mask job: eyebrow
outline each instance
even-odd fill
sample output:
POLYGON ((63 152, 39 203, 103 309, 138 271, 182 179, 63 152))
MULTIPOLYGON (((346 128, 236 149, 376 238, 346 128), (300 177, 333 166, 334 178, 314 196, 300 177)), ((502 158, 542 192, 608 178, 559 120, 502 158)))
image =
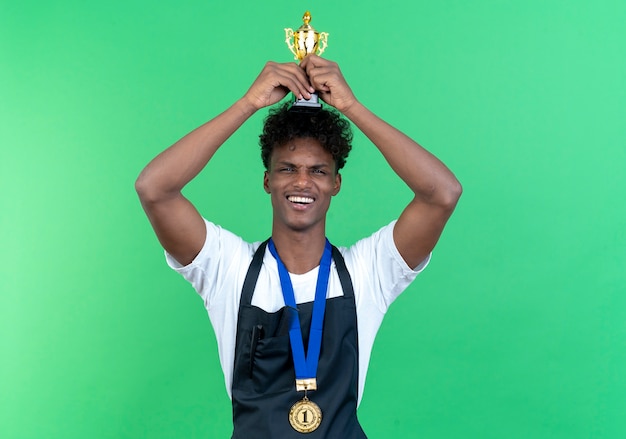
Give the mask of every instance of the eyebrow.
POLYGON ((331 166, 329 164, 323 163, 322 164, 318 164, 310 166, 310 167, 308 168, 313 169, 330 168, 331 166))
MULTIPOLYGON (((331 168, 331 165, 326 163, 319 163, 306 167, 309 169, 314 169, 331 168)), ((278 161, 275 166, 288 166, 298 168, 299 166, 294 163, 287 161, 278 161)))

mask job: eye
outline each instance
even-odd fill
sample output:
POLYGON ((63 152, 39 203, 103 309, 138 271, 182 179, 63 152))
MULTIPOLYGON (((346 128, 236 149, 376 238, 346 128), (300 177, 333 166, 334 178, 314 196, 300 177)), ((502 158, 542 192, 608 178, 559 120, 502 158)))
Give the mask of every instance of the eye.
POLYGON ((318 175, 326 175, 326 173, 325 171, 321 169, 316 168, 312 170, 312 173, 318 175))

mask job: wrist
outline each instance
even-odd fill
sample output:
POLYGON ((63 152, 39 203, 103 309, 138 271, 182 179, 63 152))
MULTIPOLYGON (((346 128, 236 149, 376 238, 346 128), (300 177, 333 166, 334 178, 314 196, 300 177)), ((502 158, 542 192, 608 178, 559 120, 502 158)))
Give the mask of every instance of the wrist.
POLYGON ((363 111, 365 107, 355 98, 352 102, 345 106, 344 109, 340 110, 344 116, 351 120, 357 117, 359 113, 363 111))
POLYGON ((246 96, 244 96, 238 100, 233 104, 233 108, 237 110, 241 115, 247 118, 251 116, 260 109, 252 103, 246 96))

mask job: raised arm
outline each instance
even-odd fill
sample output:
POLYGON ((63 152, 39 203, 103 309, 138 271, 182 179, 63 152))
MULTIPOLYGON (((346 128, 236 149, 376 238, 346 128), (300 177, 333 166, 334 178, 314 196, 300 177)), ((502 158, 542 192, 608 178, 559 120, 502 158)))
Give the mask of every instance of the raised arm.
POLYGON ((311 86, 303 70, 296 63, 282 64, 268 62, 260 74, 245 95, 220 115, 191 132, 154 158, 141 172, 135 184, 141 203, 162 246, 180 263, 185 265, 191 262, 200 251, 205 240, 206 230, 201 216, 190 201, 183 196, 181 191, 207 164, 222 144, 256 111, 279 101, 290 91, 301 97, 310 98, 311 86))
POLYGON ((446 223, 453 211, 462 192, 461 184, 444 164, 410 138, 375 115, 358 101, 347 84, 336 63, 311 55, 300 64, 306 71, 312 84, 320 93, 322 100, 338 109, 358 127, 374 144, 378 148, 392 168, 414 193, 414 197, 401 214, 394 228, 394 241, 401 255, 410 267, 415 267, 428 256, 436 244, 446 223))

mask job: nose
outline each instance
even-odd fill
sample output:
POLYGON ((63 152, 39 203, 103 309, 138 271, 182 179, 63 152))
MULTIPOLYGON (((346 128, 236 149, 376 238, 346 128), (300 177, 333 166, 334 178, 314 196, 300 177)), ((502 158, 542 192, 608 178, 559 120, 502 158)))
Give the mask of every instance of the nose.
POLYGON ((294 181, 294 186, 298 188, 306 188, 310 186, 310 176, 307 170, 300 170, 300 171, 296 173, 294 181))

